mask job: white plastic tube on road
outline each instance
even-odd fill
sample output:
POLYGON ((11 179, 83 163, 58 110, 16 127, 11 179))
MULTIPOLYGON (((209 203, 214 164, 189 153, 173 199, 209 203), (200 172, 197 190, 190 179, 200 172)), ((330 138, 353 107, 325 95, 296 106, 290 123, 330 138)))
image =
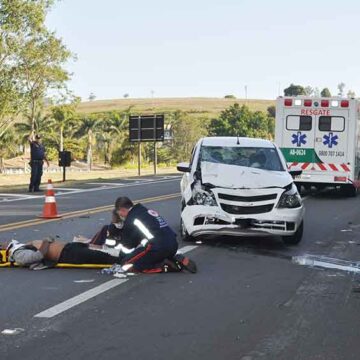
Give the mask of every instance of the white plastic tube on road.
POLYGON ((328 269, 339 270, 354 273, 360 273, 360 263, 358 262, 339 259, 324 256, 320 255, 312 255, 307 254, 300 256, 295 256, 292 258, 292 262, 299 265, 324 268, 328 269))

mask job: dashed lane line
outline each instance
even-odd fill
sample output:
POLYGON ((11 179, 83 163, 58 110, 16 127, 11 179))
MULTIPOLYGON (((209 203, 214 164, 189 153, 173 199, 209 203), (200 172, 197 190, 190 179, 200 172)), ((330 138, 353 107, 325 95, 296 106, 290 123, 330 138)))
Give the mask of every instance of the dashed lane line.
MULTIPOLYGON (((39 313, 33 316, 39 318, 52 318, 66 311, 87 301, 101 294, 110 290, 127 282, 129 279, 113 279, 106 282, 71 298, 62 302, 39 313)), ((186 253, 192 251, 199 246, 186 246, 180 249, 179 248, 179 253, 185 254, 186 253)))

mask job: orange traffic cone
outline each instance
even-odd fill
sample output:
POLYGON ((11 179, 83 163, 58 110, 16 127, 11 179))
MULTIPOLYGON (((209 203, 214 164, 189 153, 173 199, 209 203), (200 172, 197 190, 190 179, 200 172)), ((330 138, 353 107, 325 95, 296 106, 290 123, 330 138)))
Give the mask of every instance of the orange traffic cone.
POLYGON ((47 219, 57 218, 61 217, 57 212, 57 208, 54 190, 51 179, 48 180, 47 188, 45 196, 45 201, 42 215, 39 217, 47 219))

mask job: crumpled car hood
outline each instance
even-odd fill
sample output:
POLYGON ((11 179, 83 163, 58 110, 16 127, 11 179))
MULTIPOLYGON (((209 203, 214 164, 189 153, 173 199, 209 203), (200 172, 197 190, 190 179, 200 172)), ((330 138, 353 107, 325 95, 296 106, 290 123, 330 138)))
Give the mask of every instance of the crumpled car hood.
POLYGON ((204 184, 208 183, 216 187, 231 188, 235 188, 254 189, 275 187, 282 188, 287 186, 293 181, 291 175, 284 171, 280 172, 276 171, 270 171, 253 168, 239 166, 237 165, 230 165, 207 162, 201 162, 201 169, 202 183, 204 184))

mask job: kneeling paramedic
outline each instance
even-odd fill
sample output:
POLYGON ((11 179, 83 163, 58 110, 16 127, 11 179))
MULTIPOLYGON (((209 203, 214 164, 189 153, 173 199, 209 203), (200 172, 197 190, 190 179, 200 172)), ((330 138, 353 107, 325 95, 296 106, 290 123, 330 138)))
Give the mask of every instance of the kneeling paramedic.
POLYGON ((169 226, 165 220, 154 210, 148 209, 141 204, 134 205, 132 201, 126 197, 119 197, 115 203, 115 209, 120 218, 124 221, 122 232, 122 245, 119 256, 120 262, 124 267, 128 267, 130 271, 134 271, 146 273, 154 273, 170 271, 181 271, 184 269, 194 273, 197 271, 195 263, 188 258, 176 253, 178 249, 178 245, 175 232, 169 226))

